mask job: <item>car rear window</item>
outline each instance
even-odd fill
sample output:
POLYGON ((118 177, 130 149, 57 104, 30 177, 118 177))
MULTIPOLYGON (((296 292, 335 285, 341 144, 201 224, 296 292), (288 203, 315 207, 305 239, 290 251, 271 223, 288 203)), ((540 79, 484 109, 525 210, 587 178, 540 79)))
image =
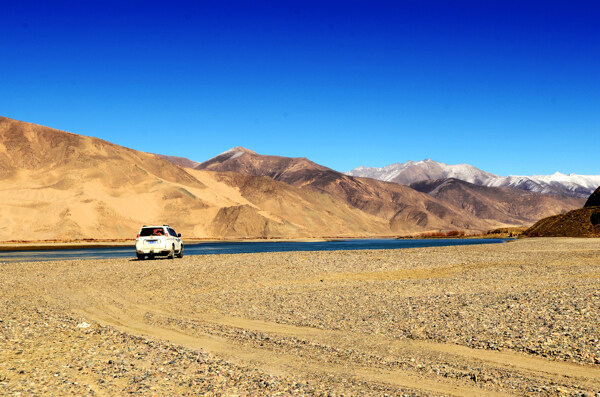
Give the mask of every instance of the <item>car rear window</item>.
POLYGON ((146 228, 142 228, 140 232, 140 237, 143 237, 155 235, 165 235, 164 230, 163 228, 153 228, 150 227, 146 228))

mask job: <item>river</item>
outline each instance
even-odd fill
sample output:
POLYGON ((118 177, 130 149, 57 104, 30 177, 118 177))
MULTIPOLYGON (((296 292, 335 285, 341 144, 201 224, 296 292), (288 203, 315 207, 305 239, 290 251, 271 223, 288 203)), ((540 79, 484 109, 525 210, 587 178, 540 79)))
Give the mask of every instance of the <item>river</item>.
MULTIPOLYGON (((189 244, 184 246, 184 255, 238 254, 245 253, 300 251, 322 251, 384 249, 397 249, 444 246, 503 243, 508 239, 349 239, 347 240, 317 241, 311 242, 283 241, 248 242, 210 242, 189 244)), ((134 242, 131 246, 60 249, 9 251, 0 252, 0 262, 13 262, 46 261, 76 259, 135 258, 134 242)))

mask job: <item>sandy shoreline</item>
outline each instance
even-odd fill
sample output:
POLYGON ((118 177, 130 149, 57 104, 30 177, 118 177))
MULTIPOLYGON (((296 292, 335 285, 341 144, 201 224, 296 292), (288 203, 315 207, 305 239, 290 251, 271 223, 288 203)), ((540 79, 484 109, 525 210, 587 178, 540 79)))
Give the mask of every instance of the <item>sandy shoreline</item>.
POLYGON ((367 251, 295 252, 201 256, 140 262, 130 259, 13 263, 0 266, 0 394, 48 394, 117 395, 132 393, 159 395, 183 394, 288 395, 504 395, 508 394, 569 395, 594 395, 600 392, 600 241, 591 239, 526 239, 507 244, 367 251))

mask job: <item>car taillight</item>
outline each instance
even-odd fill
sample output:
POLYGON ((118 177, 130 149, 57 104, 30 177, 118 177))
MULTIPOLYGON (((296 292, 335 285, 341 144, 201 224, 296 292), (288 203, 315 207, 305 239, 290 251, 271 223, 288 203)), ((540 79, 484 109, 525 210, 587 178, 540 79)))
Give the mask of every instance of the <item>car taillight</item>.
POLYGON ((140 234, 138 233, 136 237, 136 239, 139 238, 140 234))

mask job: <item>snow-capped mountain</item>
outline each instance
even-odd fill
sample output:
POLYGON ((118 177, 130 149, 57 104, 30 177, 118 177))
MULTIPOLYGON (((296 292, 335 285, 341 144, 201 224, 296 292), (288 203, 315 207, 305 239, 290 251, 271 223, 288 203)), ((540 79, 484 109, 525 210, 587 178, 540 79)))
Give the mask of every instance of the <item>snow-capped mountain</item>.
POLYGON ((555 174, 549 175, 518 176, 498 177, 490 181, 486 186, 510 187, 544 193, 562 194, 577 197, 587 197, 593 193, 600 184, 600 175, 582 175, 572 174, 568 175, 557 172, 555 174))
POLYGON ((482 186, 507 187, 542 193, 560 194, 576 197, 588 197, 600 184, 600 175, 582 175, 572 174, 568 175, 557 172, 552 175, 512 176, 503 177, 489 173, 467 164, 450 165, 428 159, 420 161, 409 161, 405 163, 396 163, 380 168, 362 166, 346 173, 347 175, 365 177, 407 185, 425 180, 454 178, 482 186))
POLYGON ((396 163, 381 168, 361 166, 353 170, 346 173, 347 175, 372 178, 389 182, 393 182, 405 185, 426 180, 450 178, 455 178, 479 185, 483 185, 497 176, 480 170, 473 166, 467 164, 449 165, 431 160, 430 159, 419 161, 409 161, 405 163, 396 163))

